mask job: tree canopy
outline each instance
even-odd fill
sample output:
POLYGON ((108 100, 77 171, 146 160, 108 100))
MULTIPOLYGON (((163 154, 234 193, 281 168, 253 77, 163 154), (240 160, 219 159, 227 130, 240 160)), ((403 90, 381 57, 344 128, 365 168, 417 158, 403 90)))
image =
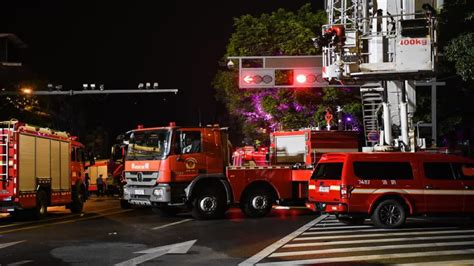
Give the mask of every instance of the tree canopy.
MULTIPOLYGON (((323 88, 273 89, 238 89, 238 70, 219 70, 215 77, 213 84, 216 91, 216 98, 226 106, 230 114, 240 125, 245 137, 254 140, 265 140, 268 136, 268 132, 280 129, 286 130, 325 125, 324 116, 327 107, 335 111, 336 106, 343 106, 345 112, 354 115, 360 114, 360 103, 356 98, 356 91, 345 89, 323 88)), ((321 10, 313 12, 310 4, 305 4, 296 13, 280 9, 270 14, 262 14, 257 17, 246 15, 234 19, 234 26, 235 30, 229 41, 223 61, 229 56, 271 56, 314 55, 320 52, 315 48, 311 39, 320 34, 321 26, 327 21, 325 12, 321 10)))

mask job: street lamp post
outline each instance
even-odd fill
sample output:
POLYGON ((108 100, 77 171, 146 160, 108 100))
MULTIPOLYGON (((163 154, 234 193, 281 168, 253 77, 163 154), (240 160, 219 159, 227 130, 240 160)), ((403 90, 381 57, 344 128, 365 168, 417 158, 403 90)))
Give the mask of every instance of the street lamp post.
POLYGON ((98 86, 95 84, 88 84, 86 83, 82 84, 82 90, 64 90, 62 85, 47 84, 47 90, 34 90, 30 88, 23 88, 19 91, 15 91, 1 90, 0 93, 1 96, 6 95, 43 95, 47 96, 60 95, 66 96, 93 94, 126 94, 149 93, 178 93, 178 89, 168 89, 158 88, 158 82, 147 82, 144 86, 143 82, 138 85, 138 89, 127 89, 129 88, 121 89, 105 89, 105 84, 99 84, 99 90, 95 90, 98 86))

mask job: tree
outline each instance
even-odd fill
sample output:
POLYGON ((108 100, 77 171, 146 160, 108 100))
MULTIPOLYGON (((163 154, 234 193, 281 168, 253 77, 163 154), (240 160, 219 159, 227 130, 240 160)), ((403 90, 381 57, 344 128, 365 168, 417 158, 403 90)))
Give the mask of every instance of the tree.
MULTIPOLYGON (((268 138, 268 132, 280 129, 295 129, 326 124, 324 118, 325 110, 330 106, 334 111, 337 105, 344 105, 344 109, 354 115, 360 114, 360 106, 359 101, 355 99, 355 91, 347 90, 337 90, 332 88, 278 89, 262 89, 242 90, 238 88, 238 71, 220 70, 215 76, 213 84, 216 91, 216 98, 226 106, 231 116, 238 121, 243 131, 243 135, 249 139, 264 141, 268 138)), ((312 12, 310 4, 306 4, 295 13, 280 9, 270 14, 263 14, 258 17, 246 15, 234 19, 235 30, 229 41, 223 61, 229 56, 249 56, 314 55, 320 52, 315 48, 311 39, 321 33, 321 26, 327 21, 325 11, 312 12)))
MULTIPOLYGON (((442 139, 460 142, 465 142, 469 139, 473 144, 474 136, 474 110, 471 103, 474 102, 474 51, 472 47, 474 43, 474 1, 464 0, 445 1, 445 2, 440 14, 439 33, 440 31, 439 45, 442 52, 439 67, 439 80, 446 80, 446 87, 438 91, 438 114, 439 128, 438 132, 442 139)), ((443 145, 450 144, 445 142, 443 145)))
POLYGON ((447 61, 453 63, 456 73, 465 81, 474 81, 474 51, 472 47, 474 43, 474 3, 471 1, 451 1, 445 4, 443 11, 441 14, 441 31, 442 37, 441 44, 445 45, 444 50, 447 61))

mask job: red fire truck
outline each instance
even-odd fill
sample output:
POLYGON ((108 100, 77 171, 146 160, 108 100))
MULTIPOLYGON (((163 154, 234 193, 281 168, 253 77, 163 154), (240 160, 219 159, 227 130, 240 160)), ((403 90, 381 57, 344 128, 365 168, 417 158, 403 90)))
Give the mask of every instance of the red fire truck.
POLYGON ((89 188, 88 191, 91 192, 97 191, 97 186, 96 182, 98 175, 102 175, 104 183, 106 183, 105 192, 109 194, 114 194, 119 193, 119 187, 122 180, 123 162, 111 159, 107 160, 99 160, 95 161, 94 165, 87 168, 86 173, 88 173, 90 178, 89 188))
POLYGON ((334 148, 354 151, 358 151, 357 132, 320 132, 308 130, 272 134, 271 159, 275 163, 268 166, 229 166, 231 152, 227 129, 216 126, 200 127, 178 127, 173 122, 167 127, 143 128, 133 130, 130 136, 125 163, 125 176, 127 184, 124 189, 124 199, 133 204, 151 206, 162 214, 174 214, 182 207, 190 208, 194 217, 201 219, 221 217, 232 204, 239 204, 246 216, 259 217, 266 215, 271 209, 273 203, 288 204, 296 201, 303 202, 307 197, 307 183, 312 172, 312 168, 318 153, 318 147, 325 149, 331 148, 320 135, 326 135, 326 142, 335 141, 333 135, 337 137, 342 146, 334 146, 334 148))
POLYGON ((84 196, 84 186, 82 180, 84 176, 84 146, 68 134, 46 128, 41 128, 13 120, 0 123, 0 212, 18 213, 26 210, 37 218, 43 218, 47 213, 47 206, 53 206, 66 205, 73 213, 82 212, 84 196))

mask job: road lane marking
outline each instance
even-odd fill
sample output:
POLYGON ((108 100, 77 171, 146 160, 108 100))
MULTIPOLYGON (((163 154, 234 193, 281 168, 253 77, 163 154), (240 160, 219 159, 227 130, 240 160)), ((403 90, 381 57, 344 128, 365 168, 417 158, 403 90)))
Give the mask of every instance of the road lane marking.
POLYGON ((186 219, 184 220, 179 221, 172 223, 163 225, 152 228, 152 230, 157 230, 172 226, 191 221, 193 221, 193 219, 186 219))
POLYGON ((326 254, 350 252, 357 252, 378 251, 391 250, 395 249, 418 248, 424 248, 447 247, 469 245, 474 245, 474 241, 463 241, 461 242, 455 242, 433 243, 411 244, 392 245, 380 246, 354 247, 346 248, 323 249, 321 250, 291 251, 293 252, 277 252, 270 255, 269 257, 283 257, 294 256, 309 255, 326 254))
POLYGON ((4 234, 14 232, 28 230, 37 228, 46 227, 54 225, 71 223, 79 221, 88 220, 94 219, 106 216, 109 216, 122 213, 133 211, 133 209, 126 209, 128 210, 123 210, 115 212, 109 213, 104 214, 94 215, 87 217, 80 218, 57 222, 53 223, 49 223, 31 226, 14 229, 4 231, 0 231, 0 234, 4 234))
POLYGON ((299 235, 304 232, 309 228, 313 226, 323 220, 329 215, 325 214, 320 216, 306 224, 301 227, 300 228, 281 239, 275 242, 258 253, 239 264, 239 266, 242 266, 253 265, 257 263, 275 251, 279 248, 292 240, 299 235))
POLYGON ((164 246, 156 247, 145 250, 135 252, 133 253, 145 254, 116 264, 114 266, 134 266, 167 254, 186 254, 189 250, 194 244, 197 240, 193 240, 164 246))
POLYGON ((301 235, 330 235, 346 233, 356 233, 375 232, 391 232, 406 231, 415 230, 419 231, 436 230, 440 230, 444 229, 446 230, 451 229, 455 229, 458 227, 433 227, 425 228, 427 227, 423 228, 412 228, 392 229, 372 229, 352 230, 342 230, 338 231, 334 230, 328 231, 306 232, 301 235))
POLYGON ((319 240, 327 240, 338 239, 361 238, 369 238, 376 237, 395 236, 423 235, 430 234, 453 234, 460 233, 458 234, 465 233, 474 233, 474 230, 446 230, 444 231, 434 231, 414 232, 410 232, 388 233, 375 234, 359 235, 349 235, 331 236, 309 237, 303 237, 295 238, 294 241, 319 240))
POLYGON ((16 262, 12 263, 6 265, 8 266, 14 266, 23 265, 28 263, 35 262, 32 260, 25 260, 16 262))
POLYGON ((11 242, 5 243, 0 243, 0 249, 1 249, 15 245, 26 241, 27 240, 22 240, 20 241, 11 242))
POLYGON ((327 258, 314 259, 300 260, 279 262, 261 263, 256 265, 285 265, 308 264, 314 264, 348 262, 356 261, 379 260, 398 259, 411 258, 433 256, 439 257, 439 256, 462 255, 474 255, 474 249, 465 249, 461 250, 434 251, 424 252, 402 253, 374 255, 351 256, 347 257, 327 258))
POLYGON ((324 242, 312 242, 308 243, 288 244, 283 246, 283 248, 308 247, 324 246, 343 245, 353 244, 370 243, 377 243, 392 242, 415 241, 419 241, 446 240, 461 239, 470 238, 474 238, 474 235, 459 235, 455 236, 444 236, 422 237, 415 237, 399 238, 395 238, 377 239, 344 241, 324 242))

